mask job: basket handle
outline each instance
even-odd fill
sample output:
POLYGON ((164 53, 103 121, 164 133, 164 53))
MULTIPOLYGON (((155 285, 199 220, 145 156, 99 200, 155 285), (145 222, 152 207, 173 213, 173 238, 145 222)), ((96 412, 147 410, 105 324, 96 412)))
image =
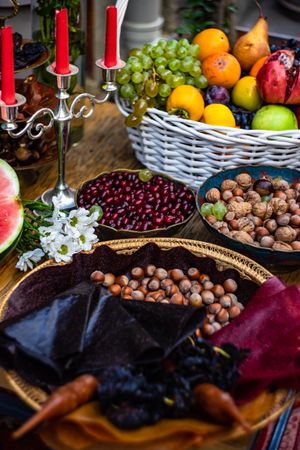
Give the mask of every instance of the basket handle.
POLYGON ((120 98, 117 92, 115 95, 115 102, 119 110, 123 115, 123 116, 127 117, 129 114, 124 108, 122 104, 121 103, 120 98))

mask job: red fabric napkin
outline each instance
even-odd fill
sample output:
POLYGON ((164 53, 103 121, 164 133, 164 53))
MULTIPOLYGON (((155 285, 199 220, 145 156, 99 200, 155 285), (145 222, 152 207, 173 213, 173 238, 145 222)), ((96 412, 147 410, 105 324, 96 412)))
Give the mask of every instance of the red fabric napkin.
POLYGON ((232 323, 213 335, 212 340, 215 345, 219 345, 230 342, 241 348, 249 349, 250 353, 240 366, 240 377, 234 395, 238 403, 244 403, 249 401, 260 393, 268 386, 273 386, 279 388, 300 389, 300 293, 297 286, 286 286, 278 278, 274 277, 264 283, 250 300, 244 310, 232 323))

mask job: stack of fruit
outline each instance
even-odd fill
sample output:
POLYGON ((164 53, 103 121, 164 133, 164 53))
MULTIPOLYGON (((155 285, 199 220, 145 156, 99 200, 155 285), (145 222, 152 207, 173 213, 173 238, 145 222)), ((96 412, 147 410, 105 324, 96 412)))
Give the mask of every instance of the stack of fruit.
POLYGON ((118 74, 117 80, 120 85, 120 96, 129 99, 134 111, 126 118, 126 126, 133 127, 139 125, 148 107, 155 107, 187 119, 199 121, 210 125, 234 127, 246 129, 258 129, 279 131, 298 129, 297 116, 300 120, 300 111, 294 105, 300 104, 300 91, 299 62, 300 50, 294 40, 289 40, 284 47, 269 46, 268 35, 268 25, 265 17, 261 14, 256 24, 249 32, 238 39, 230 53, 230 43, 225 33, 221 30, 214 28, 207 29, 196 35, 191 44, 187 39, 175 40, 161 40, 156 44, 147 44, 141 49, 133 49, 126 65, 118 74))

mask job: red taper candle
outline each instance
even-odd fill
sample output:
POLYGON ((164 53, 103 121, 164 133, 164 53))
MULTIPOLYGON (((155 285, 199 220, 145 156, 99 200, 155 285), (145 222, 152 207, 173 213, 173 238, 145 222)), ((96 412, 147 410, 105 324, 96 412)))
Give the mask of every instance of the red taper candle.
POLYGON ((69 58, 69 45, 68 22, 68 12, 67 8, 63 8, 63 9, 56 11, 56 51, 55 72, 58 74, 66 74, 70 73, 69 58))
POLYGON ((104 65, 109 68, 117 65, 117 8, 114 6, 108 6, 106 9, 106 35, 105 46, 104 65))
POLYGON ((1 99, 4 103, 8 105, 12 105, 16 103, 15 92, 14 66, 14 53, 13 49, 12 26, 6 26, 1 28, 1 59, 2 63, 1 72, 1 99))

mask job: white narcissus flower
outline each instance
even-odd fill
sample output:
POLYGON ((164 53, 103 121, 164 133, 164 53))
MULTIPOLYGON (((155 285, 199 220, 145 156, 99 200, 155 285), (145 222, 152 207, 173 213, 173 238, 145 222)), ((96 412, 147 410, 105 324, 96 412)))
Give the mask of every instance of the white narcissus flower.
POLYGON ((83 208, 79 208, 76 210, 72 210, 69 215, 69 221, 70 225, 79 229, 84 229, 88 226, 94 227, 94 228, 98 226, 97 220, 99 216, 99 212, 95 211, 95 212, 90 213, 90 211, 83 208))
POLYGON ((40 248, 36 248, 35 250, 29 251, 26 252, 21 255, 20 256, 16 265, 16 268, 20 270, 21 271, 26 271, 29 269, 27 268, 32 269, 34 265, 36 265, 45 255, 44 251, 40 248))
POLYGON ((91 250, 93 244, 95 244, 98 240, 98 239, 97 235, 93 233, 94 229, 92 228, 90 229, 86 229, 79 237, 80 243, 81 241, 81 246, 82 250, 87 251, 91 250))

